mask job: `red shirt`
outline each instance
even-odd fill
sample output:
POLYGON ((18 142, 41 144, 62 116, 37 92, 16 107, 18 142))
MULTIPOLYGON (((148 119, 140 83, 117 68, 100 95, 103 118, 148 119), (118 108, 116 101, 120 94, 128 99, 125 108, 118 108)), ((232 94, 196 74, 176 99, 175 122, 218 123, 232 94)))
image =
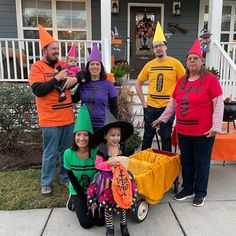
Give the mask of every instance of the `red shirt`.
POLYGON ((178 133, 186 135, 195 136, 203 136, 205 132, 209 131, 212 127, 213 113, 213 106, 212 99, 222 94, 222 90, 219 83, 217 77, 210 73, 205 73, 202 77, 194 81, 187 81, 186 85, 182 89, 182 85, 185 77, 182 77, 178 82, 174 91, 173 96, 177 103, 176 110, 176 128, 178 133))

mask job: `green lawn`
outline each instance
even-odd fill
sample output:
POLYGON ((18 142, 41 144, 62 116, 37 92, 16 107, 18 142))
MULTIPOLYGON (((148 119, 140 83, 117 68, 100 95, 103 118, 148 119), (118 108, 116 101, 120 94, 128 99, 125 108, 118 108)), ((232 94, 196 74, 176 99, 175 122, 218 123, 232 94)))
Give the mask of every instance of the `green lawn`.
POLYGON ((40 169, 28 169, 30 170, 25 170, 4 172, 0 172, 0 210, 6 210, 27 209, 44 208, 61 207, 65 207, 66 202, 68 197, 68 190, 63 186, 59 185, 59 178, 57 172, 57 177, 54 181, 53 188, 53 195, 50 197, 45 197, 41 195, 40 182, 40 169))

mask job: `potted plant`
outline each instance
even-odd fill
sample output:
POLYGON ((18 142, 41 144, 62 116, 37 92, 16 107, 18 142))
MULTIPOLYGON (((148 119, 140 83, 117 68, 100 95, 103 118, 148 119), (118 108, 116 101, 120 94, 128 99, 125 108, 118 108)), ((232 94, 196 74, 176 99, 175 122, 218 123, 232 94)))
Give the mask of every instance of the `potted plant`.
MULTIPOLYGON (((118 120, 121 120, 129 122, 133 124, 134 124, 135 115, 133 109, 133 93, 130 89, 130 88, 126 86, 122 86, 118 97, 118 120)), ((124 155, 129 156, 133 154, 136 150, 140 148, 142 139, 141 140, 139 129, 139 124, 135 129, 135 130, 132 136, 124 142, 120 144, 123 152, 124 152, 124 155)))
POLYGON ((111 74, 112 72, 116 80, 116 85, 119 86, 123 85, 128 79, 128 74, 130 73, 131 69, 129 65, 126 60, 122 60, 118 62, 117 61, 116 65, 114 65, 111 69, 111 74))

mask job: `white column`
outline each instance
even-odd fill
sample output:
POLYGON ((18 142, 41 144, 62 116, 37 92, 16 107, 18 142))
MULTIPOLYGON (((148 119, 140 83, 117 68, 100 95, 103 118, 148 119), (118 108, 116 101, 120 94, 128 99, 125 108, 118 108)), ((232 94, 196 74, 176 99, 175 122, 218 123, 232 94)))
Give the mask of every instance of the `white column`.
MULTIPOLYGON (((223 0, 209 0, 209 8, 208 25, 208 29, 211 34, 212 32, 212 39, 214 39, 220 42, 221 29, 222 11, 223 4, 223 0)), ((214 59, 214 53, 210 53, 212 52, 212 45, 210 45, 210 50, 208 54, 207 52, 207 56, 206 65, 211 67, 215 65, 213 65, 214 59)))
POLYGON ((110 72, 111 66, 111 1, 109 0, 102 0, 100 1, 101 5, 101 37, 103 49, 102 60, 105 68, 107 72, 110 72))

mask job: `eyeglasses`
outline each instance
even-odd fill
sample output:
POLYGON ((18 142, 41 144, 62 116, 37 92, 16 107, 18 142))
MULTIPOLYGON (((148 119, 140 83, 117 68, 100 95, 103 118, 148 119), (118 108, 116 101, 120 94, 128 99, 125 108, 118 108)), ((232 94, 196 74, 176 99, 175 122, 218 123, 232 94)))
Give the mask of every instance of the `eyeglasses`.
POLYGON ((187 61, 193 61, 191 60, 195 61, 200 59, 201 58, 196 56, 194 57, 189 57, 188 56, 187 61))
POLYGON ((153 45, 153 48, 158 49, 156 48, 161 48, 165 46, 164 42, 163 44, 161 44, 153 45))

